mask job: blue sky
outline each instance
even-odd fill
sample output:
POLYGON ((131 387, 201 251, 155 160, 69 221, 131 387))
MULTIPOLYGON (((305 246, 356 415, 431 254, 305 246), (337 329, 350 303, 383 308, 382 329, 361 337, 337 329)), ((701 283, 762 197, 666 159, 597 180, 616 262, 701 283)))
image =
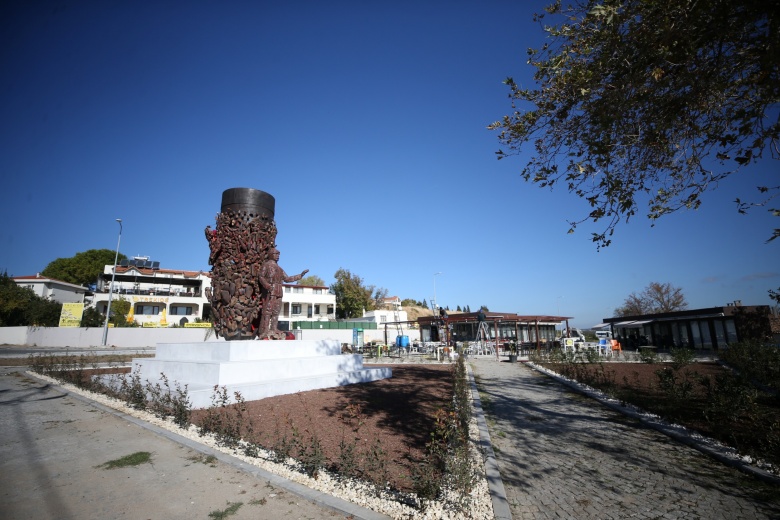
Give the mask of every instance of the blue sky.
POLYGON ((544 36, 531 15, 547 2, 77 2, 73 3, 10 1, 0 7, 0 169, 4 184, 0 201, 0 268, 15 276, 36 273, 54 259, 90 249, 116 249, 118 218, 123 218, 122 254, 148 256, 169 268, 208 270, 208 247, 202 229, 214 223, 224 189, 250 186, 275 196, 280 264, 291 274, 307 268, 330 284, 341 266, 395 296, 431 301, 435 294, 441 306, 488 306, 492 311, 573 316, 572 325, 590 327, 609 315, 630 294, 657 280, 682 288, 691 308, 723 305, 737 299, 746 304, 770 304, 767 290, 780 287, 780 240, 764 244, 777 222, 763 207, 738 216, 733 199, 753 197, 757 184, 776 183, 777 161, 768 160, 733 177, 705 196, 701 209, 664 217, 653 227, 640 216, 619 228, 611 246, 598 252, 589 234, 602 228, 585 224, 569 235, 567 221, 583 217, 588 207, 572 195, 524 183, 518 175, 528 155, 496 161, 497 135, 485 128, 511 109, 503 81, 508 75, 530 87, 533 70, 526 64, 526 48, 540 45, 544 36))

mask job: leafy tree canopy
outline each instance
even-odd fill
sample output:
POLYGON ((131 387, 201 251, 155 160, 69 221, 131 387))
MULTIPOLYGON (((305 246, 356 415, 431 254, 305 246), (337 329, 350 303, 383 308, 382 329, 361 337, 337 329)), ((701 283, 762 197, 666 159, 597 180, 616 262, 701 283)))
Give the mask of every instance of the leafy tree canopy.
POLYGON ((43 298, 35 294, 31 289, 19 286, 5 271, 0 277, 0 326, 58 326, 62 307, 60 303, 43 298))
POLYGON ((615 310, 616 316, 633 316, 678 311, 687 309, 688 305, 681 289, 675 287, 668 283, 651 282, 641 293, 631 293, 624 302, 623 306, 615 310))
MULTIPOLYGON (((82 315, 81 326, 84 327, 99 327, 104 325, 104 316, 96 308, 92 307, 86 307, 82 315)), ((112 306, 113 308, 113 301, 112 306)))
MULTIPOLYGON (((45 276, 78 285, 86 286, 96 282, 106 265, 114 265, 116 251, 105 249, 92 249, 77 254, 69 258, 59 258, 49 263, 41 273, 45 276)), ((125 255, 119 253, 117 261, 127 259, 125 255)))
MULTIPOLYGON (((570 223, 570 234, 582 221, 606 222, 605 230, 591 237, 598 247, 609 246, 616 225, 633 217, 645 203, 650 221, 683 208, 699 208, 701 195, 747 164, 759 160, 768 147, 773 159, 777 159, 780 128, 777 106, 780 101, 780 12, 776 3, 757 0, 577 0, 565 6, 558 0, 534 19, 552 18, 553 23, 544 27, 549 37, 541 48, 527 50, 539 89, 526 89, 508 77, 513 112, 488 127, 500 131, 499 140, 507 149, 498 151, 498 159, 518 153, 525 144, 533 144, 534 154, 522 171, 523 178, 545 188, 563 184, 569 192, 587 200, 592 209, 586 217, 570 223)), ((764 205, 780 191, 780 186, 759 186, 758 202, 736 201, 741 213, 752 205, 764 205)), ((776 228, 769 241, 780 235, 776 228)), ((780 209, 769 209, 779 217, 780 209)))
POLYGON ((357 317, 361 316, 364 309, 367 311, 376 309, 387 295, 387 289, 377 288, 373 285, 369 286, 365 285, 362 278, 353 274, 348 270, 341 268, 334 274, 335 283, 330 286, 330 289, 336 296, 337 303, 336 308, 336 317, 340 319, 347 318, 357 317))
POLYGON ((318 276, 314 275, 309 275, 302 278, 297 282, 298 285, 313 286, 320 286, 325 287, 326 285, 323 279, 318 276))
POLYGON ((112 300, 109 312, 109 322, 114 324, 117 327, 124 327, 128 326, 127 317, 131 307, 131 302, 120 296, 112 300))

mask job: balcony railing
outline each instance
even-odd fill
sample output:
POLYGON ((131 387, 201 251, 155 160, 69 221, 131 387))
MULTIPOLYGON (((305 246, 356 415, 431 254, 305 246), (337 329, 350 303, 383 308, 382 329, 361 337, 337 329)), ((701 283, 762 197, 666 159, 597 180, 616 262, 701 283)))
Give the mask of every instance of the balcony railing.
MULTIPOLYGON (((138 295, 161 296, 191 297, 201 297, 201 291, 189 292, 180 292, 164 290, 151 290, 129 289, 116 289, 113 294, 120 295, 138 295)), ((106 287, 105 289, 96 291, 94 292, 99 293, 108 294, 109 291, 106 287)))

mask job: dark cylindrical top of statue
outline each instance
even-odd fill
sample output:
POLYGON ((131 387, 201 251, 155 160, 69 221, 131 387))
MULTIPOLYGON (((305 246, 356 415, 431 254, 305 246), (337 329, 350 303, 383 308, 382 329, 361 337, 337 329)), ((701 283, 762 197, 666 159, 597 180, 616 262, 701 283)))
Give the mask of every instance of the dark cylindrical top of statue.
POLYGON ((246 212, 249 216, 254 218, 263 217, 273 221, 275 209, 275 200, 273 196, 263 191, 250 188, 232 188, 224 191, 222 197, 221 211, 224 213, 230 211, 237 213, 241 211, 246 212))

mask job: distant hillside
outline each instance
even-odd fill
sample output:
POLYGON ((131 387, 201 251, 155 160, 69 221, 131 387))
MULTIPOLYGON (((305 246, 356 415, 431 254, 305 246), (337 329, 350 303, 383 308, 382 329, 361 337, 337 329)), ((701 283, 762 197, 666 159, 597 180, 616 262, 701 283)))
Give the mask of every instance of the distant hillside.
POLYGON ((401 308, 407 312, 407 318, 409 321, 413 321, 417 320, 419 316, 429 316, 433 315, 432 310, 417 306, 404 306, 401 308))

